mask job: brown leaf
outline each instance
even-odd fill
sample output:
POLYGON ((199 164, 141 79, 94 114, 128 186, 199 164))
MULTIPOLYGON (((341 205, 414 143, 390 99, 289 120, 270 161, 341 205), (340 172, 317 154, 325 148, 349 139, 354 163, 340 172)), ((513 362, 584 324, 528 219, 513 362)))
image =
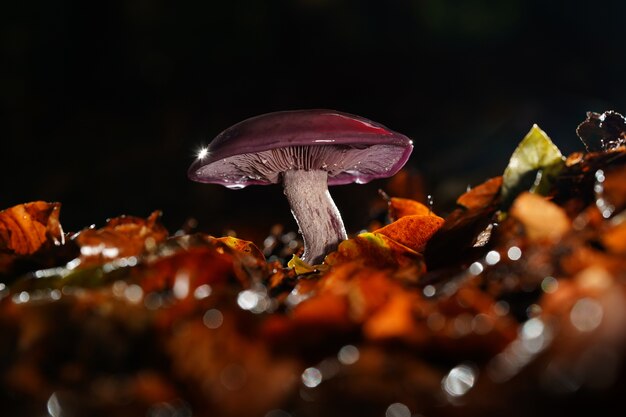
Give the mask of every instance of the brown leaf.
POLYGON ((457 199, 457 204, 468 209, 477 209, 484 208, 492 204, 499 194, 502 184, 503 179, 501 175, 490 179, 466 192, 457 199))
POLYGON ((577 128, 577 134, 583 142, 588 151, 595 151, 612 149, 625 143, 626 137, 626 119, 619 113, 612 111, 608 111, 601 114, 593 112, 588 112, 586 120, 581 123, 577 128))
POLYGON ((47 244, 59 245, 64 243, 64 235, 59 220, 60 203, 49 203, 41 201, 38 201, 15 206, 0 212, 0 251, 20 255, 31 255, 47 244))
POLYGON ((167 239, 168 231, 158 222, 161 212, 155 211, 146 219, 130 216, 121 216, 109 220, 105 226, 99 229, 85 229, 72 237, 81 250, 81 266, 102 264, 118 258, 142 255, 147 250, 152 249, 167 239))
POLYGON ((495 208, 490 206, 485 208, 468 210, 463 208, 457 208, 445 218, 445 223, 428 242, 424 255, 430 271, 439 268, 447 268, 454 267, 469 261, 473 262, 488 244, 490 237, 486 235, 489 231, 489 227, 494 221, 495 208))

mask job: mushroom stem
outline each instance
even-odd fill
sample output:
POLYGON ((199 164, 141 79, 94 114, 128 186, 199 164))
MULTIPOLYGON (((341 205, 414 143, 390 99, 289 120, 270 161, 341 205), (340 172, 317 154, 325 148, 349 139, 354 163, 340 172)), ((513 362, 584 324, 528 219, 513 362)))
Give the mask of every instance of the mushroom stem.
POLYGON ((288 170, 283 173, 283 182, 284 192, 289 202, 292 213, 297 223, 304 240, 304 253, 302 257, 306 262, 313 264, 321 263, 326 253, 336 249, 339 243, 348 237, 340 214, 328 190, 327 183, 328 173, 322 170, 288 170))

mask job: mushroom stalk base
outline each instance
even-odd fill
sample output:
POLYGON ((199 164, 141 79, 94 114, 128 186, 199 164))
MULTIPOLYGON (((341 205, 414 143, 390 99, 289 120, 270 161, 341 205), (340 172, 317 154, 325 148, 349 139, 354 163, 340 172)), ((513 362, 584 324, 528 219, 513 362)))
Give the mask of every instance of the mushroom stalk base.
POLYGON ((322 262, 325 255, 336 248, 341 241, 347 239, 345 228, 339 212, 328 190, 327 183, 328 172, 320 170, 289 170, 283 173, 283 182, 284 192, 289 202, 292 213, 297 223, 304 240, 304 253, 302 257, 307 263, 318 264, 322 262))

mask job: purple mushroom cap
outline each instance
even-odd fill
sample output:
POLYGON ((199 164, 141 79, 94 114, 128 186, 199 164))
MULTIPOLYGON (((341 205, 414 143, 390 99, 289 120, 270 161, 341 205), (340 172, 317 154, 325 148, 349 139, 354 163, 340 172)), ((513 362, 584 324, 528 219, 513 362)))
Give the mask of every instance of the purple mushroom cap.
POLYGON ((240 122, 220 133, 198 157, 191 166, 188 173, 190 179, 201 182, 219 184, 232 188, 241 188, 249 185, 280 183, 282 172, 289 169, 324 170, 328 172, 328 186, 352 183, 366 183, 374 179, 392 176, 407 162, 412 150, 412 141, 404 135, 391 130, 380 124, 358 116, 332 110, 315 109, 309 110, 283 111, 261 115, 240 122))

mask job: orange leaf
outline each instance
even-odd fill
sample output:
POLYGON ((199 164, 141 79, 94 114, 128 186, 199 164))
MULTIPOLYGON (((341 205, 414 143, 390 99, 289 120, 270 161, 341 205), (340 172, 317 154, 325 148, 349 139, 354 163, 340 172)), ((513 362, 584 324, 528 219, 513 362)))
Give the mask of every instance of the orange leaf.
POLYGON ((217 238, 215 240, 237 251, 242 252, 255 258, 260 262, 265 262, 265 257, 261 251, 253 242, 236 238, 229 236, 217 238))
POLYGON ((137 256, 163 242, 168 237, 168 231, 157 221, 162 213, 155 211, 146 219, 130 216, 122 216, 109 220, 103 228, 97 229, 86 229, 72 237, 81 249, 81 265, 97 265, 119 258, 133 256, 137 256))
POLYGON ((373 340, 398 339, 414 337, 417 335, 415 322, 413 318, 413 301, 411 297, 404 292, 398 292, 391 297, 388 303, 378 310, 364 325, 363 331, 367 339, 373 340))
POLYGON ((357 322, 362 322, 387 302, 392 291, 397 288, 399 284, 391 279, 388 273, 367 268, 364 268, 355 273, 348 290, 348 297, 350 304, 350 314, 352 319, 357 322))
POLYGON ((393 197, 389 199, 389 216, 393 222, 394 221, 403 217, 411 215, 434 215, 431 209, 427 206, 417 201, 410 199, 393 197))
POLYGON ((602 243, 607 249, 613 253, 620 254, 626 254, 626 223, 621 223, 612 227, 611 227, 602 234, 601 239, 602 243))
POLYGON ((56 245, 64 243, 64 235, 59 220, 60 204, 38 201, 15 206, 0 212, 0 250, 19 255, 27 255, 35 253, 46 243, 51 243, 56 245))
POLYGON ((441 217, 434 215, 411 215, 403 217, 396 221, 388 225, 373 232, 375 235, 382 235, 409 248, 418 252, 423 252, 428 241, 439 228, 443 225, 444 221, 441 217))
POLYGON ((413 268, 417 267, 419 273, 424 272, 423 256, 410 248, 382 234, 365 232, 360 234, 354 238, 346 240, 340 244, 337 251, 330 254, 326 257, 324 262, 328 265, 333 266, 345 263, 359 262, 373 268, 402 268, 406 267, 413 268))
POLYGON ((490 179, 466 192, 457 199, 457 204, 469 209, 475 209, 487 207, 491 204, 499 193, 503 180, 501 175, 490 179))
POLYGON ((313 297, 302 302, 293 310, 293 319, 299 325, 319 326, 342 327, 349 325, 348 303, 344 296, 328 293, 313 297))
POLYGON ((571 229, 571 223, 565 211, 561 207, 539 195, 528 192, 524 192, 515 199, 510 210, 510 215, 519 221, 524 225, 525 231, 529 239, 533 241, 542 240, 554 241, 559 239, 571 229))

